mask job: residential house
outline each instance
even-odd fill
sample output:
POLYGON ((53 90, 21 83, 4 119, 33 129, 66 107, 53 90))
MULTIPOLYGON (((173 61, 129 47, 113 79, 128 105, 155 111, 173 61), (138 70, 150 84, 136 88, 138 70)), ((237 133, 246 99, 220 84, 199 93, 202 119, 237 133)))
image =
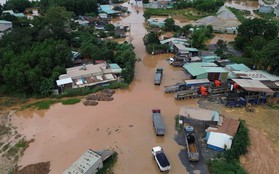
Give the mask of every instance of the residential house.
POLYGON ((59 76, 59 80, 56 80, 56 83, 60 91, 63 91, 68 88, 77 88, 89 86, 100 85, 110 83, 117 80, 118 78, 117 74, 118 76, 122 71, 122 70, 117 64, 113 64, 101 63, 96 65, 90 64, 84 65, 68 68, 66 70, 66 74, 63 74, 59 76))
POLYGON ((151 18, 147 20, 148 24, 152 26, 161 28, 164 27, 165 22, 164 21, 160 21, 157 19, 153 19, 151 18))
POLYGON ((208 62, 212 63, 216 61, 221 60, 221 57, 219 56, 214 55, 212 56, 202 56, 202 62, 207 62, 210 63, 208 62))
POLYGON ((193 79, 209 79, 210 81, 217 80, 225 81, 227 80, 229 71, 221 67, 216 67, 218 66, 214 63, 200 62, 192 62, 194 63, 189 63, 184 65, 183 67, 186 73, 186 75, 190 76, 193 79))
POLYGON ((75 20, 75 23, 77 23, 82 26, 87 27, 89 26, 89 21, 82 19, 84 20, 78 19, 80 20, 75 20))
POLYGON ((110 16, 118 15, 120 12, 120 11, 113 10, 114 6, 112 5, 100 5, 99 10, 100 13, 105 13, 110 16))

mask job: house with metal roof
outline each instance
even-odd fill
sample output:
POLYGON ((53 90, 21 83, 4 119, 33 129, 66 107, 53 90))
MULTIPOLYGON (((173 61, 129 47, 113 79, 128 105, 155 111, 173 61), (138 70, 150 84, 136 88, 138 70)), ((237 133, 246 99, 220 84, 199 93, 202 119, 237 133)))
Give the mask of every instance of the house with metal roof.
POLYGON ((102 167, 103 169, 103 163, 102 156, 96 152, 90 149, 89 149, 77 160, 67 169, 62 173, 65 174, 96 174, 102 167))
POLYGON ((100 5, 100 7, 99 12, 104 13, 106 13, 108 15, 114 15, 120 13, 119 11, 113 10, 113 6, 111 5, 100 5))
POLYGON ((122 70, 117 64, 113 64, 101 63, 96 65, 90 64, 84 65, 68 68, 66 70, 66 74, 63 74, 59 76, 59 80, 56 80, 56 83, 60 91, 63 91, 68 88, 77 88, 97 85, 110 83, 117 80, 118 79, 117 74, 121 74, 122 70))
POLYGON ((262 70, 253 70, 249 71, 233 71, 233 73, 234 73, 236 77, 246 79, 258 80, 261 81, 266 80, 275 81, 279 81, 279 76, 274 75, 262 70))
POLYGON ((164 27, 165 23, 164 21, 161 21, 157 19, 150 18, 150 19, 147 20, 147 21, 149 25, 161 28, 164 27))
POLYGON ((183 67, 185 70, 186 74, 190 75, 192 79, 202 79, 217 80, 226 81, 228 76, 228 71, 221 67, 216 67, 218 66, 214 63, 202 62, 195 62, 191 63, 188 63, 183 66, 183 67))

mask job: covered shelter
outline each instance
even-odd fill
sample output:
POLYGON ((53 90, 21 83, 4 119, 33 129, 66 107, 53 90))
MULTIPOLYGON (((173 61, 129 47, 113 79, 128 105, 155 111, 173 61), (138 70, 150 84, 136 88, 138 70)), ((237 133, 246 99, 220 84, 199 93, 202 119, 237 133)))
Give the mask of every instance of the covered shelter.
POLYGON ((258 80, 244 79, 231 79, 236 83, 242 88, 246 91, 249 92, 254 92, 263 93, 272 94, 270 95, 274 94, 274 91, 265 85, 265 84, 258 80))

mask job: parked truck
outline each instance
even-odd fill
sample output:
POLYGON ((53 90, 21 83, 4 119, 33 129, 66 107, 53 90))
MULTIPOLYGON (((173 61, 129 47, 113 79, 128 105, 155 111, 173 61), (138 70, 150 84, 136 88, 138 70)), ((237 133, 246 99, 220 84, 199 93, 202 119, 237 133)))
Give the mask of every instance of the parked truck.
POLYGON ((159 109, 153 109, 152 111, 152 115, 153 125, 157 136, 164 136, 166 132, 165 128, 161 114, 161 110, 159 109))
POLYGON ((171 166, 166 156, 162 147, 161 146, 157 146, 152 148, 152 153, 157 164, 160 170, 160 171, 164 172, 165 171, 169 171, 171 168, 171 166))
POLYGON ((175 99, 178 100, 182 100, 190 98, 196 98, 201 97, 201 96, 198 90, 196 89, 188 89, 190 90, 185 90, 176 92, 174 95, 175 99))
POLYGON ((179 82, 181 83, 177 83, 173 85, 169 85, 164 87, 165 88, 164 92, 165 90, 165 93, 169 93, 185 90, 187 88, 186 84, 183 82, 179 82))
POLYGON ((155 73, 154 81, 154 85, 160 85, 161 83, 162 78, 163 74, 163 69, 161 68, 157 68, 156 72, 155 73))
POLYGON ((184 90, 188 89, 192 88, 190 89, 195 89, 201 86, 208 86, 210 85, 210 81, 207 79, 191 79, 189 80, 185 80, 184 82, 180 82, 173 85, 165 86, 165 91, 166 93, 170 93, 184 90))
POLYGON ((199 161, 199 154, 196 143, 196 139, 194 134, 194 130, 192 126, 186 126, 184 129, 185 137, 187 152, 188 160, 191 161, 199 161))

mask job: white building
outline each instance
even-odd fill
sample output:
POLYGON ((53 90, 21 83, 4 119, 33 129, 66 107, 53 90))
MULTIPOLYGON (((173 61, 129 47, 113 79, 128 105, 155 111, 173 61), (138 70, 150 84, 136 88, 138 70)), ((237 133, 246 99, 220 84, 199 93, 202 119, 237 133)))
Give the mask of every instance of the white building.
POLYGON ((76 161, 67 169, 65 170, 63 174, 96 174, 99 170, 99 169, 103 168, 103 163, 101 155, 90 149, 87 151, 76 161))

